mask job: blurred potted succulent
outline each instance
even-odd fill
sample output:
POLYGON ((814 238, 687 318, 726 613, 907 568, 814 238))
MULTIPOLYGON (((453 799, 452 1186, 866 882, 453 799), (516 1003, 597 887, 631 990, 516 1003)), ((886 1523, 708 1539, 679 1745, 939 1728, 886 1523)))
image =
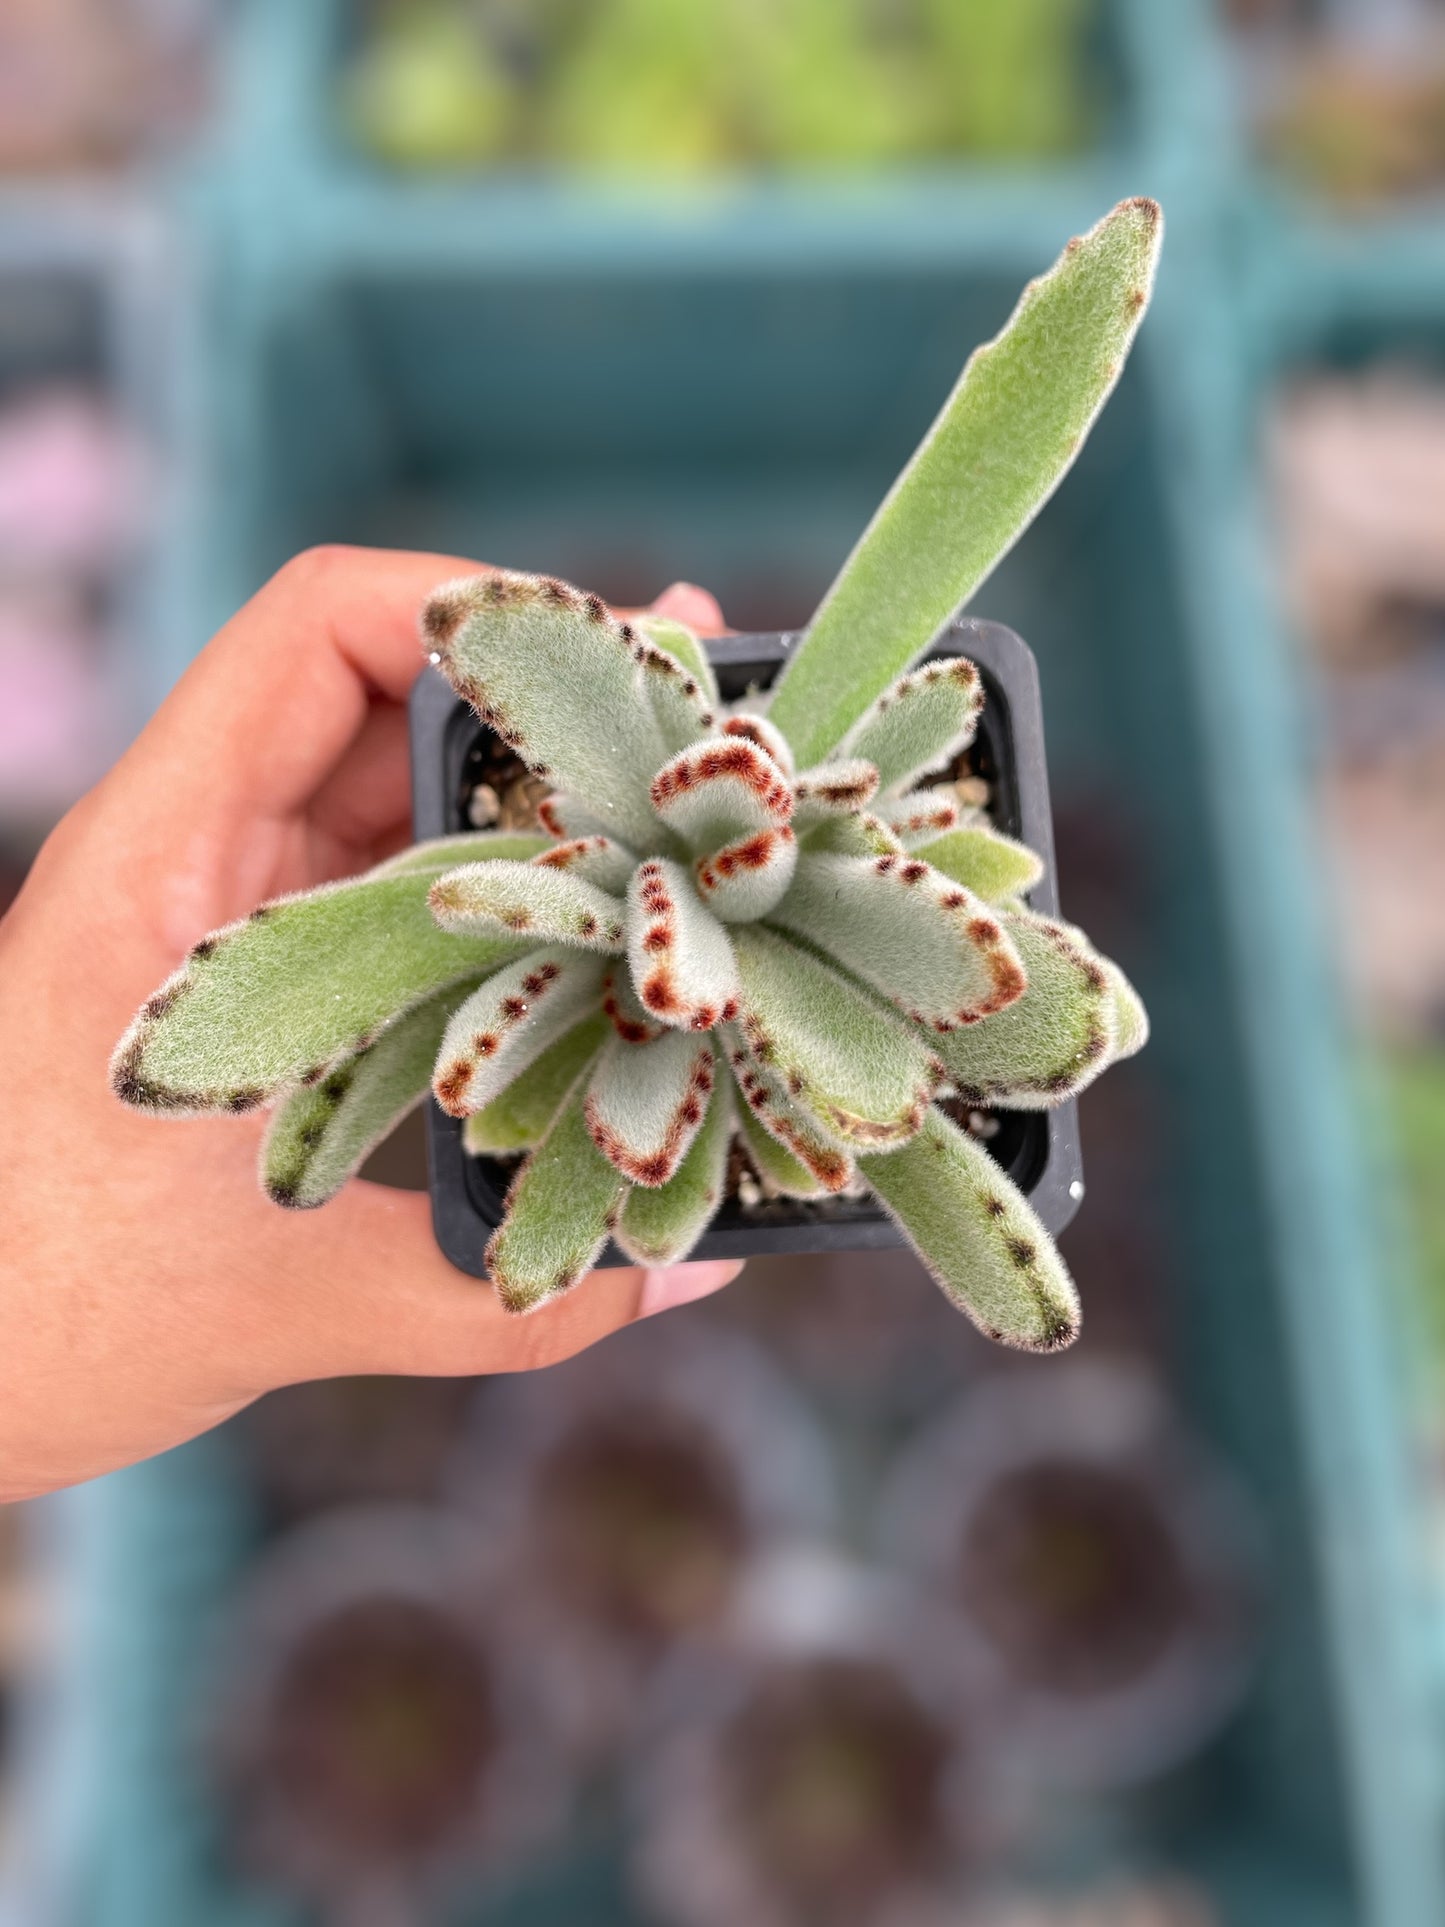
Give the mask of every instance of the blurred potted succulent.
POLYGON ((572 1739, 584 1754, 612 1744, 631 1726, 640 1683, 679 1640, 708 1637, 728 1617, 749 1567, 782 1543, 826 1535, 835 1520, 836 1497, 825 1443, 811 1414, 764 1354, 746 1340, 696 1319, 646 1322, 620 1340, 537 1375, 490 1383, 482 1389, 448 1481, 449 1497, 512 1573, 530 1626, 545 1625, 549 1676, 572 1739))
POLYGON ((434 1499, 440 1491, 443 1470, 455 1450, 475 1388, 474 1380, 375 1376, 347 1376, 287 1386, 267 1395, 245 1411, 238 1423, 266 1513, 273 1521, 288 1522, 337 1505, 369 1501, 394 1503, 434 1499))
POLYGON ((222 1684, 212 1709, 213 1751, 236 1855, 256 1874, 306 1896, 339 1923, 417 1920, 430 1898, 513 1866, 554 1833, 566 1816, 569 1780, 555 1742, 548 1701, 518 1657, 523 1648, 507 1631, 495 1571, 466 1529, 440 1511, 406 1507, 367 1507, 333 1513, 276 1541, 247 1583, 219 1655, 222 1684))
POLYGON ((861 1572, 823 1554, 797 1547, 757 1566, 721 1640, 679 1650, 652 1688, 628 1786, 637 1828, 633 1875, 647 1904, 679 1927, 813 1927, 875 1927, 934 1916, 918 1911, 1009 1841, 1012 1819, 977 1765, 967 1689, 954 1662, 951 1622, 895 1577, 861 1572))
POLYGON ((261 1161, 266 1190, 285 1206, 322 1204, 429 1085, 444 1112, 469 1119, 474 1144, 526 1151, 485 1259, 504 1304, 526 1312, 576 1284, 610 1239, 640 1263, 671 1262, 691 1250, 724 1199, 734 1133, 777 1191, 810 1198, 867 1186, 953 1299, 995 1340, 1040 1351, 1067 1346, 1078 1332, 1077 1296, 1041 1219, 983 1144, 954 1118, 982 1105, 1034 1112, 1063 1102, 1145 1039, 1148 1021, 1127 979, 1077 931, 1024 905, 1041 860, 920 779, 955 762, 977 728, 984 681, 962 653, 912 667, 1061 481, 1120 372, 1148 300, 1163 224, 1154 202, 1123 202, 1026 291, 1003 333, 979 349, 764 698, 723 711, 706 649, 677 623, 618 620, 601 601, 556 580, 500 572, 439 587, 422 616, 433 661, 491 731, 546 785, 541 836, 496 832, 426 843, 349 883, 278 902, 205 940, 139 1013, 112 1060, 113 1088, 129 1104, 160 1111, 238 1111, 280 1098, 261 1161))
POLYGON ((887 1553, 953 1605, 959 1615, 959 1651, 999 1749, 1031 1781, 1098 1788, 1122 1785, 1155 1775, 1195 1753, 1233 1708, 1247 1672, 1259 1600, 1259 1561, 1253 1516, 1232 1482, 1169 1410, 1159 1386, 1138 1366, 1079 1362, 1038 1384, 1005 1373, 974 1389, 909 1445, 878 1507, 887 1553))

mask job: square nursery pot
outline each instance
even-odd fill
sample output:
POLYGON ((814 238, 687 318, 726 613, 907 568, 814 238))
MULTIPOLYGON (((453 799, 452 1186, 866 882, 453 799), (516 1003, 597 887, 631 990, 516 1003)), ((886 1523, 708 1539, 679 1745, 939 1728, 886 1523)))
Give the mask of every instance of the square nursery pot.
MULTIPOLYGON (((1029 897, 1034 909, 1059 913, 1039 680, 1034 655, 1018 635, 1001 624, 966 618, 953 623, 933 646, 930 656, 968 656, 981 671, 986 696, 970 765, 992 785, 991 813, 998 828, 1028 843, 1044 860, 1044 876, 1029 897)), ((427 669, 415 686, 410 709, 414 833, 418 841, 469 830, 468 801, 493 740, 490 732, 435 669, 427 669)), ((891 1220, 871 1199, 775 1200, 748 1210, 729 1197, 691 1255, 700 1259, 888 1248, 905 1243, 891 1220)), ((492 1231, 501 1220, 512 1167, 465 1153, 461 1125, 431 1101, 427 1113, 428 1167, 434 1226, 439 1246, 452 1263, 472 1276, 486 1276, 481 1258, 492 1231)), ((1055 1234, 1070 1221, 1084 1193, 1076 1105, 1072 1099, 1051 1112, 1003 1112, 988 1148, 1055 1234)), ((724 701, 771 684, 798 638, 795 633, 723 636, 707 644, 724 701)), ((598 1263, 614 1265, 631 1263, 610 1243, 598 1263)))

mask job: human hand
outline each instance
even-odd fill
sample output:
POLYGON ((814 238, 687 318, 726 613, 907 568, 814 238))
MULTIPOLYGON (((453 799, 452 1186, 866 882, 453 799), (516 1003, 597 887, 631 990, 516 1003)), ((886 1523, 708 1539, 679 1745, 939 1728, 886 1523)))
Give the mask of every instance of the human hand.
MULTIPOLYGON (((736 1262, 598 1271, 578 1290, 522 1320, 503 1312, 492 1290, 454 1270, 434 1247, 426 1198, 355 1180, 322 1212, 283 1213, 262 1195, 255 1176, 262 1122, 254 1118, 166 1119, 129 1112, 110 1091, 107 1062, 135 1009, 201 936, 271 897, 360 871, 410 841, 406 695, 423 662, 416 615, 430 589, 479 565, 450 557, 323 548, 292 561, 211 641, 131 749, 50 836, 0 934, 0 1502, 30 1496, 124 1465, 194 1436, 283 1383, 354 1373, 457 1375, 529 1369, 562 1359, 633 1320, 713 1291, 737 1274, 736 1262)), ((652 606, 706 633, 723 628, 716 602, 702 591, 678 584, 652 606)))

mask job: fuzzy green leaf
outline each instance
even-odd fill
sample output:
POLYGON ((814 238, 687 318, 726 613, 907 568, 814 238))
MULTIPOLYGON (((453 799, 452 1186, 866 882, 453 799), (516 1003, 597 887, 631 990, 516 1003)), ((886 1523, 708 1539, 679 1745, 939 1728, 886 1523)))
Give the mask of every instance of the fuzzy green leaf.
POLYGON ((677 714, 687 711, 695 738, 707 734, 707 707, 699 693, 690 705, 681 693, 687 675, 673 659, 612 615, 601 601, 554 580, 501 572, 446 585, 433 596, 424 615, 424 629, 450 682, 482 718, 537 771, 583 802, 609 833, 645 852, 666 845, 647 804, 647 782, 675 749, 677 714), (669 726, 664 732, 653 704, 654 685, 675 685, 679 706, 668 701, 669 726))
POLYGON ((1110 985, 1103 965, 1065 925, 1033 915, 1003 915, 1001 919, 1022 961, 1028 982, 1024 995, 1009 1008, 937 1042, 950 1080, 966 1101, 1018 1109, 1048 1109, 1085 1088, 1108 1064, 1115 1037, 1110 985))
POLYGON ((806 852, 869 858, 891 855, 905 855, 905 846, 895 833, 874 814, 864 811, 840 817, 827 817, 805 833, 801 841, 806 852))
POLYGON ((752 921, 768 913, 784 895, 793 877, 798 853, 796 838, 790 823, 775 828, 759 831, 695 861, 694 870, 699 898, 724 923, 752 921))
POLYGON ((690 628, 671 618, 650 614, 643 614, 636 618, 636 625, 649 640, 672 657, 699 685, 708 708, 716 708, 719 693, 705 644, 690 628))
POLYGON ((842 1190, 853 1177, 853 1155, 837 1142, 808 1111, 791 1099, 781 1079, 751 1051, 737 1024, 728 1024, 719 1031, 739 1095, 739 1114, 755 1161, 778 1188, 790 1196, 809 1197, 842 1190))
POLYGON ((523 952, 516 939, 480 939, 455 936, 438 928, 426 904, 432 871, 359 878, 263 905, 248 919, 215 932, 194 947, 185 965, 147 1002, 118 1046, 111 1063, 111 1085, 124 1101, 139 1108, 197 1112, 250 1110, 280 1089, 318 1076, 341 1058, 366 1048, 384 1026, 443 986, 485 974, 523 952))
POLYGON ((268 1195, 279 1205, 306 1209, 326 1203, 427 1091, 433 1065, 447 1022, 473 986, 463 983, 432 996, 393 1023, 367 1051, 342 1061, 316 1085, 301 1088, 280 1104, 271 1120, 261 1153, 261 1180, 268 1195))
POLYGON ((1150 1036, 1150 1023, 1146 1009, 1137 991, 1118 964, 1111 959, 1100 956, 1098 960, 1109 982, 1109 998, 1114 1038, 1110 1061, 1117 1062, 1134 1055, 1144 1047, 1150 1036))
POLYGON ((574 1286, 594 1263, 620 1214, 627 1182, 595 1147, 583 1116, 584 1086, 580 1079, 540 1144, 518 1174, 509 1193, 505 1218, 488 1244, 485 1261, 504 1307, 515 1313, 530 1312, 574 1286))
POLYGON ((845 816, 860 810, 871 802, 879 786, 879 775, 874 765, 861 759, 850 759, 818 766, 799 775, 794 783, 794 824, 800 834, 832 817, 845 816))
POLYGON ((722 733, 752 741, 768 755, 785 775, 793 775, 794 765, 791 749, 785 737, 765 716, 749 711, 737 710, 722 723, 722 733))
POLYGON ((860 1170, 947 1296, 992 1340, 1021 1349, 1043 1352, 1063 1349, 1077 1338, 1080 1320, 1078 1297, 1060 1256, 1030 1205, 982 1147, 934 1108, 913 1142, 887 1156, 860 1156, 860 1170))
POLYGON ((899 678, 873 702, 839 747, 843 758, 863 758, 876 765, 883 794, 897 794, 926 774, 943 768, 972 741, 983 702, 983 685, 976 666, 963 657, 934 660, 899 678))
POLYGON ((1004 1008, 1023 993, 1024 979, 1019 957, 998 917, 965 888, 931 870, 921 859, 888 855, 870 860, 809 852, 800 859, 792 888, 773 914, 773 920, 808 939, 919 1022, 944 1032, 1004 1008))
POLYGON ((609 825, 576 797, 554 792, 538 803, 537 813, 542 825, 552 836, 565 841, 579 840, 598 835, 612 836, 609 825))
POLYGON ((641 865, 629 885, 627 951, 634 988, 647 1013, 678 1029, 707 1030, 735 1009, 738 987, 737 966, 727 932, 700 901, 688 873, 678 864, 656 857, 641 865))
POLYGON ((586 1121, 598 1148, 631 1183, 655 1189, 673 1177, 702 1121, 714 1080, 714 1056, 709 1042, 672 1029, 661 1038, 637 1046, 614 1036, 607 1044, 593 1072, 585 1105, 586 1121))
POLYGON ((615 1235, 619 1246, 635 1262, 646 1265, 669 1265, 685 1258, 715 1214, 723 1196, 732 1117, 730 1080, 723 1076, 711 1096, 702 1125, 676 1173, 661 1188, 633 1188, 627 1196, 615 1235))
POLYGON ((736 927, 735 946, 742 987, 740 1022, 751 1050, 783 1083, 790 1097, 815 1114, 827 1130, 850 1142, 875 1146, 905 1141, 917 1129, 937 1078, 938 1060, 917 1035, 862 990, 796 944, 755 924, 736 927))
POLYGON ((585 1019, 560 1037, 536 1058, 529 1068, 481 1110, 466 1117, 463 1128, 463 1147, 473 1155, 506 1154, 528 1149, 540 1141, 578 1077, 594 1061, 608 1034, 607 1022, 600 1014, 585 1019))
POLYGON ((804 765, 821 759, 840 742, 883 687, 914 661, 1018 538, 1066 474, 1119 374, 1147 305, 1164 224, 1156 203, 1140 198, 1122 203, 1081 239, 1071 242, 1053 269, 1027 287, 1005 329, 973 353, 944 408, 855 547, 779 681, 769 711, 804 765))
POLYGON ((826 1195, 825 1188, 801 1162, 764 1128, 744 1104, 740 1108, 740 1130, 747 1153, 758 1174, 774 1190, 788 1197, 808 1200, 826 1195))
POLYGON ((432 1088, 438 1102, 449 1115, 460 1117, 482 1109, 598 1003, 604 968, 601 958, 587 952, 558 946, 534 950, 492 977, 459 1008, 449 1024, 438 1053, 432 1088))
POLYGON ((428 899, 432 913, 443 929, 471 936, 515 935, 532 942, 561 942, 615 954, 623 948, 626 927, 622 900, 585 881, 571 868, 540 867, 534 862, 492 861, 446 872, 432 882, 428 899))
POLYGON ((564 870, 571 876, 617 897, 624 894, 638 859, 623 846, 602 834, 556 843, 531 859, 540 868, 564 870))
POLYGON ((908 850, 916 850, 957 826, 960 818, 960 807, 955 797, 942 789, 933 789, 885 800, 879 804, 877 813, 908 850))
POLYGON ((697 854, 706 855, 726 845, 788 822, 792 812, 792 794, 786 778, 769 756, 747 739, 734 738, 706 743, 686 751, 659 770, 650 787, 651 802, 660 819, 697 854))
POLYGON ((542 834, 487 831, 446 836, 413 845, 372 869, 367 875, 374 877, 425 872, 437 875, 464 864, 497 859, 530 860, 550 848, 550 839, 542 834))
POLYGON ((1044 866, 1041 859, 1028 847, 982 824, 971 824, 954 829, 937 839, 919 844, 914 853, 936 870, 958 882, 992 905, 1025 895, 1041 880, 1044 866))
POLYGON ((636 993, 629 966, 621 962, 613 962, 608 968, 602 984, 602 1009, 617 1035, 626 1043, 640 1044, 665 1034, 669 1026, 646 1011, 636 993))

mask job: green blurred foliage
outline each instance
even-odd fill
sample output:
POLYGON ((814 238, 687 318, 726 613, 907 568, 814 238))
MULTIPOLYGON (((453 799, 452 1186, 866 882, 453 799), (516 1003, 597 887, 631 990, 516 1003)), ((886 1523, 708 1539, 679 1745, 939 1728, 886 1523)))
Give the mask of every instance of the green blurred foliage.
POLYGON ((1415 1276, 1433 1341, 1433 1363, 1437 1381, 1445 1380, 1445 1044, 1415 1044, 1387 1055, 1384 1070, 1394 1142, 1405 1190, 1415 1276))
POLYGON ((729 168, 919 160, 953 154, 999 159, 1042 158, 1078 151, 1095 137, 1100 116, 1099 88, 1091 54, 1097 0, 375 0, 341 79, 344 114, 360 143, 388 164, 419 168, 464 168, 502 160, 683 177, 729 168))

